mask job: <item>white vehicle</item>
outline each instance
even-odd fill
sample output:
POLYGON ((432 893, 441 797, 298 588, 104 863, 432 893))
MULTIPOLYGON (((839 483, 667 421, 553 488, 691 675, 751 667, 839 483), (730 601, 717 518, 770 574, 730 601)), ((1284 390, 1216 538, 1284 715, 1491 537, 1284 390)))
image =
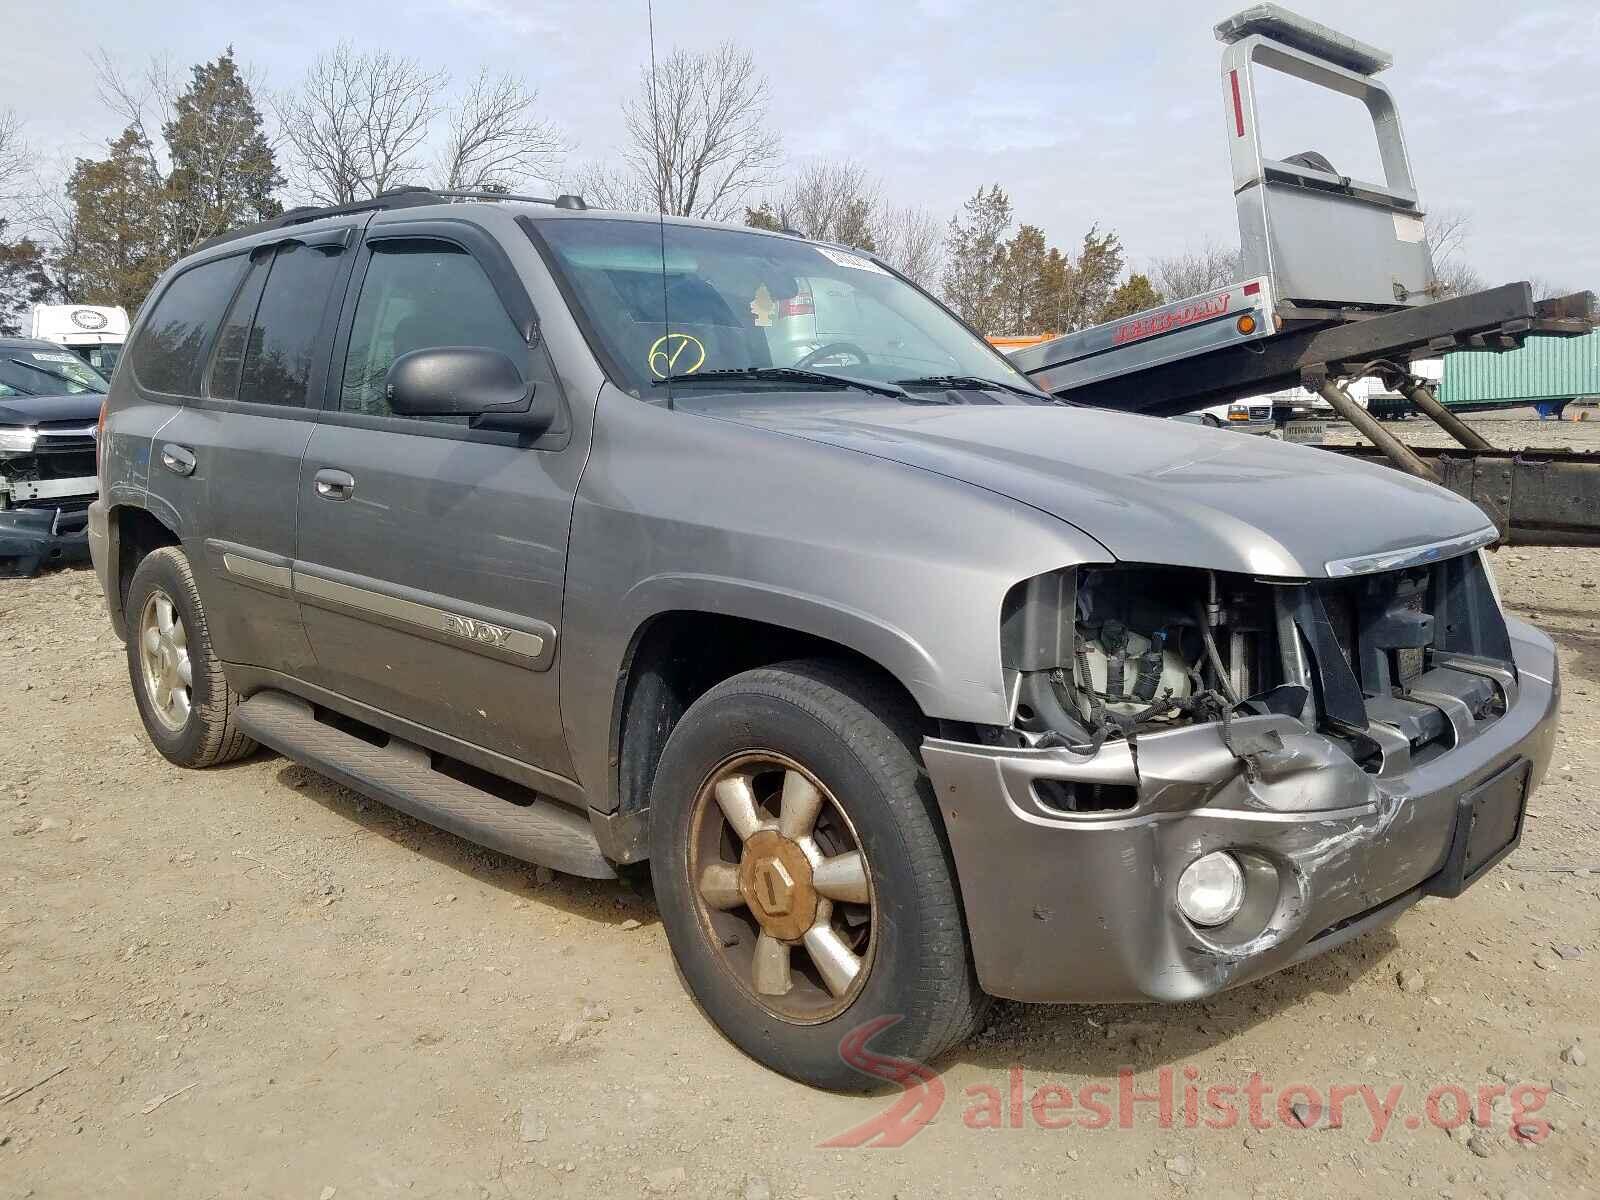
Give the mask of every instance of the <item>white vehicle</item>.
POLYGON ((55 305, 36 305, 32 311, 31 337, 52 342, 70 349, 107 378, 111 376, 127 338, 130 324, 126 310, 119 306, 55 305))

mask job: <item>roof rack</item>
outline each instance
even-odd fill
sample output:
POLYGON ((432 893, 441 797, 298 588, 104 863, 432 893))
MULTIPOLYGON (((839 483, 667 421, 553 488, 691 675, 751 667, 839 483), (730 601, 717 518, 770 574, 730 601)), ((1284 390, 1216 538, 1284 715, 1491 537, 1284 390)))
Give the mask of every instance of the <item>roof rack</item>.
POLYGON ((332 217, 361 212, 394 210, 423 205, 449 203, 465 200, 504 201, 545 204, 562 209, 584 211, 588 208, 582 196, 564 193, 553 198, 494 191, 434 189, 420 186, 405 186, 386 190, 370 198, 335 206, 299 206, 288 210, 276 218, 231 230, 200 243, 195 249, 203 250, 251 235, 332 217))

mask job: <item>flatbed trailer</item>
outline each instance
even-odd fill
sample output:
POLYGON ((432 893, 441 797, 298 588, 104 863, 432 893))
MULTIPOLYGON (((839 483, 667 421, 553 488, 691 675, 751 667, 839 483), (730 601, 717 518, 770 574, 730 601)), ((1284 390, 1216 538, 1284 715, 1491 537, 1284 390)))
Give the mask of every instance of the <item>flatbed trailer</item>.
MULTIPOLYGON (((1434 385, 1412 369, 1417 360, 1461 353, 1492 353, 1516 349, 1531 338, 1580 336, 1595 328, 1595 298, 1589 291, 1537 302, 1526 281, 1442 299, 1425 234, 1425 215, 1413 181, 1394 97, 1373 76, 1393 64, 1390 54, 1268 3, 1245 10, 1219 24, 1225 116, 1242 244, 1240 282, 1011 352, 1012 359, 1036 384, 1056 395, 1094 406, 1164 417, 1301 386, 1317 395, 1375 447, 1328 449, 1377 460, 1443 484, 1481 504, 1508 543, 1600 546, 1600 455, 1572 450, 1500 450, 1437 400, 1434 385), (1323 155, 1309 151, 1285 160, 1269 159, 1262 151, 1255 73, 1265 68, 1362 100, 1372 120, 1386 178, 1380 183, 1340 175, 1323 155), (1344 389, 1344 381, 1373 376, 1451 434, 1460 449, 1420 452, 1407 446, 1344 389)), ((1291 418, 1293 406, 1284 402, 1276 415, 1281 425, 1291 418)))

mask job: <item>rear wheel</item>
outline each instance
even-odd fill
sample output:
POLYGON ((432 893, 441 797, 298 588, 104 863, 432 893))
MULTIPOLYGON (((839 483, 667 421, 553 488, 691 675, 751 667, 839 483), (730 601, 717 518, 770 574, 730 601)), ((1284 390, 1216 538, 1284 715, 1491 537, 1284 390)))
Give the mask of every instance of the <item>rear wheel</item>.
POLYGON ((675 956, 695 1000, 729 1039, 766 1066, 827 1089, 862 1089, 885 1082, 851 1067, 840 1052, 844 1036, 879 1018, 899 1018, 870 1039, 872 1052, 925 1062, 968 1034, 985 1004, 973 974, 952 870, 929 787, 914 752, 915 730, 898 718, 899 696, 830 663, 802 662, 744 673, 713 688, 687 711, 667 742, 652 790, 652 872, 663 919, 675 956))
POLYGON ((153 743, 166 758, 184 767, 207 767, 242 757, 254 751, 256 744, 233 726, 239 697, 231 692, 212 648, 193 573, 181 549, 163 546, 142 558, 133 576, 124 605, 130 619, 127 655, 131 683, 143 723, 153 743))

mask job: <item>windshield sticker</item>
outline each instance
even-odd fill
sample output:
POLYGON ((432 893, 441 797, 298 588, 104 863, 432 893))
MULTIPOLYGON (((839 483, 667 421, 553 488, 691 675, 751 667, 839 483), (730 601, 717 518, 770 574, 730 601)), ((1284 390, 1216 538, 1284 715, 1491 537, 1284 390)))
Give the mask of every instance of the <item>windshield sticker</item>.
POLYGON ((856 269, 881 274, 889 273, 870 260, 858 255, 817 245, 816 250, 831 262, 838 266, 856 269))
POLYGON ((35 361, 61 363, 77 365, 82 361, 71 353, 31 351, 30 355, 35 361))
POLYGON ((749 306, 754 318, 754 322, 757 327, 770 327, 777 312, 778 307, 766 285, 760 284, 749 306))
POLYGON ((651 345, 648 355, 648 367, 657 379, 663 379, 676 374, 693 374, 703 366, 706 359, 706 351, 702 342, 691 334, 673 332, 665 334, 651 345))

